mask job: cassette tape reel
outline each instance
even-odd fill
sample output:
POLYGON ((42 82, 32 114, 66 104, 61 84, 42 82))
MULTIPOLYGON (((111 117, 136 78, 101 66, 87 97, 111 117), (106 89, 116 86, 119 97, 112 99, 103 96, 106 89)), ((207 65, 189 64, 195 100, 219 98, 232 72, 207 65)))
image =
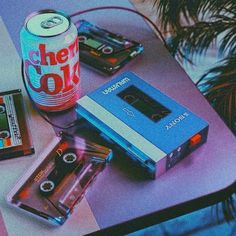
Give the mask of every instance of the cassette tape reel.
POLYGON ((112 157, 112 151, 106 147, 90 142, 86 139, 75 136, 69 136, 63 134, 61 138, 56 138, 53 141, 41 155, 30 169, 16 185, 9 194, 7 198, 8 202, 16 206, 47 220, 52 223, 59 225, 63 224, 72 212, 75 206, 83 197, 85 192, 98 174, 105 168, 106 164, 112 157))

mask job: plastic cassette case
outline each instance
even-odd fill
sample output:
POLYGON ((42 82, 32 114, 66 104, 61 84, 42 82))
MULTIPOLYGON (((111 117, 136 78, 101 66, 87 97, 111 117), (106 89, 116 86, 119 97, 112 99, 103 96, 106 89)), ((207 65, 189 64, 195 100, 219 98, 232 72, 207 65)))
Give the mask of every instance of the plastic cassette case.
POLYGON ((56 225, 62 225, 72 212, 75 206, 83 197, 87 189, 94 179, 105 167, 107 162, 111 160, 112 156, 112 151, 105 147, 91 142, 81 137, 62 134, 62 137, 56 137, 52 142, 38 158, 29 170, 20 180, 8 195, 7 200, 10 204, 29 212, 56 225))
POLYGON ((143 52, 144 49, 142 44, 126 38, 122 36, 103 29, 84 20, 80 20, 75 24, 78 30, 79 48, 80 60, 85 63, 94 68, 102 72, 110 75, 116 72, 127 63, 131 60, 138 55, 143 52))
POLYGON ((34 148, 32 144, 32 140, 29 127, 26 109, 25 108, 22 94, 20 90, 11 90, 13 91, 1 92, 0 95, 0 160, 19 156, 28 155, 34 153, 34 148))

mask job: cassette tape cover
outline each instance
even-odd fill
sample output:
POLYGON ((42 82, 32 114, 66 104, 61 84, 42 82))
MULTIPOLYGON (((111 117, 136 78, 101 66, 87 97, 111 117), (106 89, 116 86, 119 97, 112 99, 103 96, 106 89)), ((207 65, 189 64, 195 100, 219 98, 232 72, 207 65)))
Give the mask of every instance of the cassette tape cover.
POLYGON ((24 176, 19 181, 8 195, 7 200, 10 204, 27 211, 56 225, 62 225, 72 212, 75 206, 83 197, 88 187, 99 173, 105 168, 106 164, 112 157, 112 150, 100 145, 99 145, 77 136, 73 136, 62 134, 62 137, 56 137, 40 156, 24 176))
POLYGON ((25 108, 22 95, 21 90, 14 90, 0 93, 0 160, 25 155, 29 155, 35 152, 32 144, 32 140, 29 127, 26 109, 25 108))
POLYGON ((78 31, 78 35, 80 55, 80 60, 84 63, 99 71, 104 73, 108 75, 111 75, 115 73, 127 63, 138 55, 142 53, 144 49, 142 44, 132 40, 128 39, 121 35, 116 34, 101 28, 84 20, 79 20, 76 25, 78 31))

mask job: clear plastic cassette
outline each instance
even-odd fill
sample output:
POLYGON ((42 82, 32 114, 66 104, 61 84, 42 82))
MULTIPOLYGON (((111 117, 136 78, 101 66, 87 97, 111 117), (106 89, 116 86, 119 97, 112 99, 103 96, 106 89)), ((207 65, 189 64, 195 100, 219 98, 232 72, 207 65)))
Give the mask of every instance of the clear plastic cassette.
POLYGON ((23 209, 51 222, 59 225, 63 224, 72 212, 75 206, 83 197, 88 187, 99 173, 105 168, 106 164, 112 157, 112 151, 104 146, 99 145, 77 136, 72 136, 63 134, 60 138, 55 138, 52 142, 38 158, 31 168, 16 185, 8 195, 7 200, 15 206, 23 209))
POLYGON ((103 73, 110 75, 115 73, 127 63, 138 55, 142 53, 144 49, 143 45, 135 41, 128 39, 121 35, 116 34, 92 24, 85 20, 80 20, 75 23, 78 31, 79 49, 80 56, 80 60, 84 63, 103 73))

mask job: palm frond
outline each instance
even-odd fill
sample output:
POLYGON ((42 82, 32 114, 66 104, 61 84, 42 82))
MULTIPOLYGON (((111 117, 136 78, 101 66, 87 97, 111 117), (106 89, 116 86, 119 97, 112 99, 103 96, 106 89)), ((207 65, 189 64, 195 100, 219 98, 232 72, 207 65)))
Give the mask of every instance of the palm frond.
POLYGON ((188 23, 193 22, 197 22, 203 19, 206 15, 208 16, 219 14, 222 10, 227 9, 231 9, 235 5, 236 1, 234 0, 226 0, 222 1, 216 0, 203 0, 199 1, 193 0, 177 0, 179 1, 171 0, 154 0, 154 6, 157 10, 159 17, 160 15, 161 25, 165 31, 168 27, 170 25, 175 32, 182 26, 183 19, 188 23))
MULTIPOLYGON (((196 54, 201 54, 205 52, 215 41, 220 34, 227 30, 228 30, 228 26, 226 24, 219 20, 220 21, 210 22, 199 22, 191 26, 187 26, 180 28, 177 34, 173 37, 171 41, 169 41, 168 45, 172 54, 175 55, 180 51, 181 51, 182 55, 186 55, 185 56, 190 58, 196 54)), ((228 43, 227 46, 229 47, 228 43)))
POLYGON ((222 61, 222 64, 214 68, 209 70, 206 74, 203 75, 198 86, 199 88, 206 98, 212 105, 221 117, 225 122, 232 130, 236 135, 236 55, 233 55, 222 61))
POLYGON ((189 57, 194 56, 195 53, 199 55, 207 51, 207 50, 216 40, 220 35, 224 34, 222 38, 219 42, 219 54, 232 55, 236 53, 236 10, 233 18, 231 17, 218 15, 212 16, 211 21, 204 21, 198 22, 193 25, 181 27, 176 33, 176 34, 173 38, 169 43, 169 47, 172 54, 175 55, 179 51, 181 51, 182 55, 189 56, 189 57))
POLYGON ((219 51, 222 55, 223 53, 227 54, 232 55, 236 53, 236 5, 235 3, 234 9, 228 10, 225 13, 225 15, 218 15, 217 17, 218 21, 221 21, 223 25, 224 23, 225 25, 225 34, 223 38, 220 43, 219 51))

